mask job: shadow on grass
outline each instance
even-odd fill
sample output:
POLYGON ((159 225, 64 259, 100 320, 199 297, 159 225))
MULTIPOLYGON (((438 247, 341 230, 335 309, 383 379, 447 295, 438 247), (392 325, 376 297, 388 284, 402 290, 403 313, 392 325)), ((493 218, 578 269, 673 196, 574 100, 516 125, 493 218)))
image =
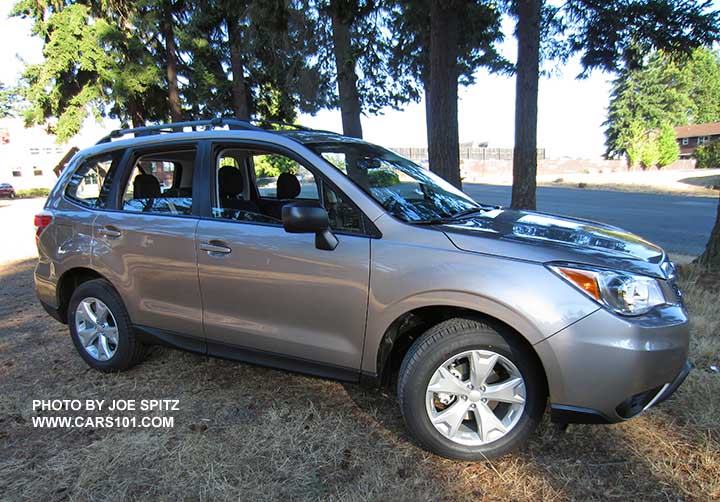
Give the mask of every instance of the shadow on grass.
POLYGON ((116 500, 146 498, 162 500, 203 499, 377 500, 382 499, 417 500, 675 500, 686 493, 698 498, 710 472, 700 453, 717 454, 715 447, 703 448, 702 436, 680 437, 672 434, 672 420, 660 414, 618 426, 574 426, 564 434, 545 421, 524 450, 498 460, 471 463, 446 460, 421 450, 408 435, 393 393, 159 348, 141 365, 123 374, 103 374, 90 370, 76 354, 65 327, 50 319, 35 302, 31 284, 34 259, 0 269, 0 290, 3 302, 0 314, 0 499, 91 499, 116 500), (30 424, 32 399, 179 399, 180 410, 161 414, 175 419, 172 429, 35 429, 30 424), (672 470, 662 467, 675 450, 672 470), (665 435, 667 446, 653 448, 665 435), (691 463, 681 470, 684 453, 691 463))
POLYGON ((720 188, 720 175, 709 175, 705 176, 690 177, 678 180, 678 182, 683 183, 689 185, 709 188, 716 189, 720 188))

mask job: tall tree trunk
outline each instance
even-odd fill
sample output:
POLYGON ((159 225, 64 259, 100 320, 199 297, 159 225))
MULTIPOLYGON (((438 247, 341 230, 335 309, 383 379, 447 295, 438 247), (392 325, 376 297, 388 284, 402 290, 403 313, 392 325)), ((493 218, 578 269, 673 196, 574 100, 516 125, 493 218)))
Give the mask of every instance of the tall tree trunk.
POLYGON ((234 115, 238 119, 247 120, 251 117, 250 108, 250 94, 247 82, 244 73, 245 65, 242 44, 242 30, 238 19, 225 18, 225 24, 229 35, 230 51, 230 64, 232 75, 232 94, 234 115))
POLYGON ((343 129, 343 134, 351 137, 362 138, 361 111, 360 97, 357 87, 356 60, 353 54, 350 27, 350 20, 343 14, 355 10, 346 5, 340 6, 338 0, 332 0, 330 4, 330 12, 332 20, 332 31, 339 97, 343 129))
POLYGON ((515 140, 513 162, 512 207, 518 209, 536 209, 537 141, 537 132, 540 29, 542 0, 516 0, 517 24, 516 31, 518 42, 518 54, 516 76, 515 140))
POLYGON ((146 125, 145 114, 141 104, 138 101, 132 94, 128 100, 128 105, 127 112, 132 124, 133 128, 143 127, 146 125))
POLYGON ((715 223, 709 239, 706 245, 706 247, 702 255, 696 259, 697 263, 707 266, 709 268, 720 271, 720 199, 719 197, 718 202, 717 214, 715 223))
POLYGON ((168 88, 168 103, 171 120, 175 122, 182 120, 182 113, 177 76, 177 50, 174 32, 172 14, 172 7, 170 2, 166 2, 163 15, 162 28, 163 36, 165 40, 165 47, 167 64, 166 69, 168 88))
POLYGON ((457 187, 461 187, 459 156, 458 108, 458 68, 457 64, 458 46, 458 31, 459 19, 457 10, 441 0, 433 0, 431 5, 429 93, 426 93, 428 117, 428 144, 430 169, 457 187))

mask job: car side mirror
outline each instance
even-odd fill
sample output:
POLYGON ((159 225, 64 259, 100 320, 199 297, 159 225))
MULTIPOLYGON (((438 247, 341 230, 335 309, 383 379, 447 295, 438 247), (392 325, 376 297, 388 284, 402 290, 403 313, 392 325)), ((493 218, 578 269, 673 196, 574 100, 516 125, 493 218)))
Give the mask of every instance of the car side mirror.
POLYGON ((318 202, 312 201, 300 201, 285 204, 282 208, 282 220, 285 231, 289 233, 315 233, 315 244, 316 248, 324 250, 334 250, 338 244, 338 240, 330 229, 329 221, 327 212, 318 202))

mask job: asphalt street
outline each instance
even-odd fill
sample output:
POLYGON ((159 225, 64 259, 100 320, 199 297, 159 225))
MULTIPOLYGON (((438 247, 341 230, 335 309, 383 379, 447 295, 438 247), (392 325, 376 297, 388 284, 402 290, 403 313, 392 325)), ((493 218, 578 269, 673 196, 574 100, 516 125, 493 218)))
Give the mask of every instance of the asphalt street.
MULTIPOLYGON (((537 192, 538 210, 547 213, 570 216, 606 223, 623 228, 661 246, 670 252, 691 255, 698 255, 702 253, 715 220, 718 202, 716 198, 605 191, 547 187, 540 187, 537 192)), ((512 187, 466 183, 463 187, 465 192, 479 202, 500 205, 510 205, 512 187)))

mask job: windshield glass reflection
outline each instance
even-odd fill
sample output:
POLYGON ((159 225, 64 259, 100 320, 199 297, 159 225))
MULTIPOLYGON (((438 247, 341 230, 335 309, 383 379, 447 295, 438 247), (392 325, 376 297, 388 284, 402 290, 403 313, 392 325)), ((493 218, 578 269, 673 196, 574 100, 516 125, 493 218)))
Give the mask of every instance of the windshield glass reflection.
POLYGON ((343 173, 377 201, 392 215, 407 222, 429 222, 456 217, 464 213, 480 209, 482 207, 446 181, 429 171, 385 149, 370 144, 333 142, 306 145, 343 173))

